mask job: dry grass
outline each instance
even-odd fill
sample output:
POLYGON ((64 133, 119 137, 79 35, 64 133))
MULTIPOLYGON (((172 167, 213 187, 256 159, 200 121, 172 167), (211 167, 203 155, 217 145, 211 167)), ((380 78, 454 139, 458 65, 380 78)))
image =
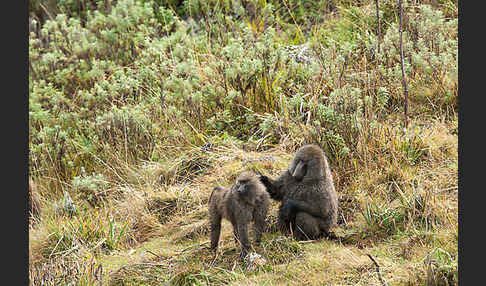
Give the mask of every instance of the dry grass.
MULTIPOLYGON (((133 285, 161 283, 165 280, 177 285, 184 285, 188 283, 248 285, 380 285, 375 267, 366 254, 370 253, 378 261, 383 278, 391 285, 421 285, 428 279, 453 282, 455 270, 449 266, 457 262, 457 135, 452 135, 450 125, 436 119, 424 127, 417 127, 414 136, 408 137, 397 132, 391 137, 379 136, 368 142, 368 152, 373 153, 372 148, 386 148, 388 153, 374 159, 370 158, 347 173, 343 169, 332 170, 341 177, 338 185, 341 217, 335 232, 340 239, 301 243, 280 237, 278 231, 270 226, 260 246, 255 246, 254 250, 266 258, 267 264, 249 272, 245 270, 245 265, 237 261, 239 246, 233 242, 231 225, 223 223, 220 247, 216 255, 208 251, 207 199, 215 185, 229 185, 239 172, 250 168, 274 177, 289 164, 293 154, 282 147, 260 152, 245 151, 231 146, 218 146, 204 156, 212 163, 200 174, 197 168, 187 182, 159 181, 161 165, 145 165, 137 173, 144 174, 138 184, 128 184, 115 191, 121 195, 105 206, 105 211, 116 219, 128 221, 127 232, 132 239, 118 249, 98 253, 86 248, 83 253, 96 257, 103 266, 103 278, 107 285, 133 285), (382 220, 386 214, 381 207, 375 210, 376 219, 371 225, 363 215, 370 202, 387 207, 403 216, 403 220, 387 225, 382 220), (419 146, 423 152, 413 164, 401 148, 403 141, 419 146), (437 247, 451 255, 451 261, 441 261, 437 257, 426 260, 437 247)), ((45 215, 40 223, 30 230, 30 265, 38 265, 50 257, 44 250, 52 242, 48 225, 67 225, 74 218, 45 215)), ((277 203, 273 201, 268 220, 275 219, 277 203)), ((197 158, 195 151, 191 158, 197 158)), ((48 207, 44 213, 50 214, 48 207)))

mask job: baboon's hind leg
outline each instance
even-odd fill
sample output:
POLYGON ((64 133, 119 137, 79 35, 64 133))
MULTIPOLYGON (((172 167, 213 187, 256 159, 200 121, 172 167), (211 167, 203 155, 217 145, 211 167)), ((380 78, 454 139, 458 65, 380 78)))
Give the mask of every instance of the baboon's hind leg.
POLYGON ((214 215, 210 217, 210 227, 211 231, 210 238, 211 243, 210 248, 214 250, 217 249, 220 236, 221 228, 221 223, 222 217, 219 215, 214 215))
POLYGON ((310 240, 319 238, 321 235, 320 224, 320 220, 304 212, 300 212, 296 214, 295 225, 293 228, 294 236, 296 240, 310 240))
POLYGON ((254 216, 253 232, 254 236, 254 240, 256 244, 260 244, 262 235, 266 228, 266 218, 267 210, 263 208, 262 208, 255 211, 254 216))
POLYGON ((294 225, 294 223, 290 221, 281 219, 281 216, 278 216, 277 222, 277 226, 280 232, 284 235, 291 235, 293 231, 292 229, 294 225))
POLYGON ((239 245, 240 244, 240 240, 237 227, 236 224, 233 224, 233 237, 236 245, 239 245))

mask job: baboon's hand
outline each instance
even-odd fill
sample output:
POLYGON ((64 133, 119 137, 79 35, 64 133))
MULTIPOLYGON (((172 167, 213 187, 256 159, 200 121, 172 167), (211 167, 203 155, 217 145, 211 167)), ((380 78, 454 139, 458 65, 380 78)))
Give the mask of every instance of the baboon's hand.
POLYGON ((272 185, 268 177, 264 175, 260 174, 259 173, 258 177, 261 183, 266 187, 269 192, 273 189, 272 186, 272 185))
POLYGON ((259 180, 263 183, 265 184, 265 182, 268 182, 268 177, 264 175, 259 172, 256 172, 259 180))
POLYGON ((265 186, 266 190, 270 195, 272 199, 277 199, 277 193, 276 188, 270 181, 268 177, 264 175, 260 175, 259 178, 260 182, 265 186))
POLYGON ((296 206, 295 201, 291 200, 286 200, 281 206, 279 210, 279 217, 283 220, 287 222, 295 220, 295 218, 297 210, 296 206))

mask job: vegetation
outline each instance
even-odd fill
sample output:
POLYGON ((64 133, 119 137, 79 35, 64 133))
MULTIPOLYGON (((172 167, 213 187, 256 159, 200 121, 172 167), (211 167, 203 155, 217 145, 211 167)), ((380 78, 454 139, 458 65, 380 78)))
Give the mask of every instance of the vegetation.
MULTIPOLYGON (((403 45, 409 100, 407 129, 403 120, 404 102, 400 61, 397 1, 379 0, 381 36, 379 40, 375 1, 219 0, 118 0, 62 1, 40 0, 29 2, 29 172, 40 198, 42 217, 29 227, 29 272, 32 284, 73 282, 77 285, 105 285, 212 284, 368 285, 381 283, 368 253, 380 264, 381 274, 390 285, 457 285, 458 237, 457 175, 458 83, 457 0, 403 0, 403 45), (238 173, 249 168, 274 177, 289 164, 295 150, 305 143, 319 143, 329 158, 340 200, 340 220, 335 232, 339 239, 300 243, 283 237, 272 226, 256 250, 267 262, 249 270, 237 260, 239 252, 231 236, 231 226, 224 223, 218 255, 208 252, 207 201, 215 185, 230 185, 238 173), (76 211, 65 211, 66 197, 71 199, 76 211)), ((274 223, 278 205, 273 201, 268 220, 274 223)))

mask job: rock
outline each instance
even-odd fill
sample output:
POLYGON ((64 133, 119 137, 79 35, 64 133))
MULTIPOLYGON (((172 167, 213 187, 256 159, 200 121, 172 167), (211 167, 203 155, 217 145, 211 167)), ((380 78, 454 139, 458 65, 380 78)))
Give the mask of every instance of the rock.
POLYGON ((245 261, 247 265, 247 270, 252 271, 258 267, 261 267, 266 264, 266 259, 264 258, 259 254, 255 252, 251 252, 245 257, 245 261))

